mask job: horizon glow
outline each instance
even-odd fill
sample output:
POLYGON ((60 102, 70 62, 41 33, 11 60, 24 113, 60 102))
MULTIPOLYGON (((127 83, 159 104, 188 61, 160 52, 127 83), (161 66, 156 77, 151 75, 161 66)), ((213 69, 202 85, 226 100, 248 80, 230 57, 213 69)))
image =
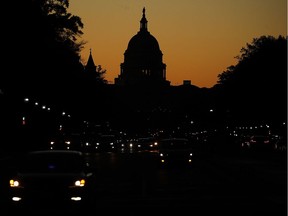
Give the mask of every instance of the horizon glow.
POLYGON ((143 7, 146 7, 146 17, 148 21, 148 30, 157 40, 163 55, 163 61, 167 66, 167 80, 171 81, 171 85, 182 85, 184 80, 190 80, 192 85, 200 87, 211 87, 217 83, 218 76, 230 66, 238 63, 235 57, 240 54, 241 48, 252 42, 253 38, 257 38, 264 35, 279 36, 287 36, 287 2, 283 0, 243 0, 239 1, 233 0, 183 0, 179 1, 173 0, 158 0, 153 2, 146 0, 113 0, 80 0, 70 0, 68 12, 80 17, 84 25, 83 31, 84 33, 80 39, 86 42, 85 46, 81 53, 82 64, 86 64, 91 48, 93 58, 96 65, 101 65, 106 71, 105 78, 112 84, 120 72, 120 65, 124 60, 124 53, 127 48, 129 41, 139 30, 143 7))

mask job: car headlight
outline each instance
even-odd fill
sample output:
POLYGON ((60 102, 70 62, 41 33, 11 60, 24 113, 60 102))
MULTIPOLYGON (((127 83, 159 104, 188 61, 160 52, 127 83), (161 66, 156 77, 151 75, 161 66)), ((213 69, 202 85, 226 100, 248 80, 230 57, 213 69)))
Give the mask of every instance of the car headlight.
POLYGON ((77 187, 81 187, 85 186, 85 181, 86 180, 83 179, 75 181, 74 185, 77 187))
POLYGON ((165 163, 165 160, 168 155, 166 152, 166 154, 164 153, 159 153, 160 157, 161 161, 160 159, 161 163, 165 163))
POLYGON ((10 183, 10 187, 20 187, 20 182, 17 180, 15 180, 11 179, 9 183, 10 183))

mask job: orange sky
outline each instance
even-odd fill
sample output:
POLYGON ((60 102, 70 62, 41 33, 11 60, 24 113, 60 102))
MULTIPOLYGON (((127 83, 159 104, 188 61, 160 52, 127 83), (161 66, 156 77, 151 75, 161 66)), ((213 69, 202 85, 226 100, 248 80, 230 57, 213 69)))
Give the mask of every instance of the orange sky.
POLYGON ((82 39, 86 42, 85 49, 81 52, 82 62, 86 64, 91 47, 95 65, 100 65, 107 70, 105 77, 111 84, 120 72, 120 65, 124 60, 124 53, 130 40, 139 30, 143 7, 146 7, 146 17, 148 21, 148 31, 157 39, 163 54, 163 61, 167 66, 167 80, 171 81, 171 85, 181 85, 184 80, 191 80, 191 84, 201 87, 211 87, 217 83, 218 77, 229 65, 236 64, 235 56, 239 55, 241 48, 252 42, 252 39, 263 35, 282 36, 287 36, 287 0, 157 0, 153 1, 147 0, 70 0, 69 12, 80 17, 84 25, 82 39))

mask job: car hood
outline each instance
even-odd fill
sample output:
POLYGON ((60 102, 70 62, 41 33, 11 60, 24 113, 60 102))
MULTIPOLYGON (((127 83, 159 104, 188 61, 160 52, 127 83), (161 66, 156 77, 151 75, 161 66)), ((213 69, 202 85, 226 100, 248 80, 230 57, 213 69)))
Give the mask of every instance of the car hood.
POLYGON ((162 153, 171 153, 169 154, 173 153, 177 154, 180 153, 178 154, 183 153, 190 153, 194 152, 190 149, 160 149, 159 152, 162 153))
POLYGON ((87 175, 83 172, 79 173, 19 173, 17 174, 17 178, 24 179, 68 179, 85 178, 86 176, 87 175))

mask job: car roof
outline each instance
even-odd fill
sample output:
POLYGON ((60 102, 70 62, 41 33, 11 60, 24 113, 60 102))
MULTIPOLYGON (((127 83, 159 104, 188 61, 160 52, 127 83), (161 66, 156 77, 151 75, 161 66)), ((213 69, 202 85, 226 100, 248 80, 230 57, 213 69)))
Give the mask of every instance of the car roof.
POLYGON ((30 154, 34 154, 32 155, 39 154, 70 154, 68 155, 75 154, 82 155, 82 152, 74 150, 39 150, 37 151, 32 151, 28 153, 30 154))
POLYGON ((188 139, 186 138, 180 138, 177 137, 173 138, 166 138, 159 140, 162 141, 188 141, 188 139))

